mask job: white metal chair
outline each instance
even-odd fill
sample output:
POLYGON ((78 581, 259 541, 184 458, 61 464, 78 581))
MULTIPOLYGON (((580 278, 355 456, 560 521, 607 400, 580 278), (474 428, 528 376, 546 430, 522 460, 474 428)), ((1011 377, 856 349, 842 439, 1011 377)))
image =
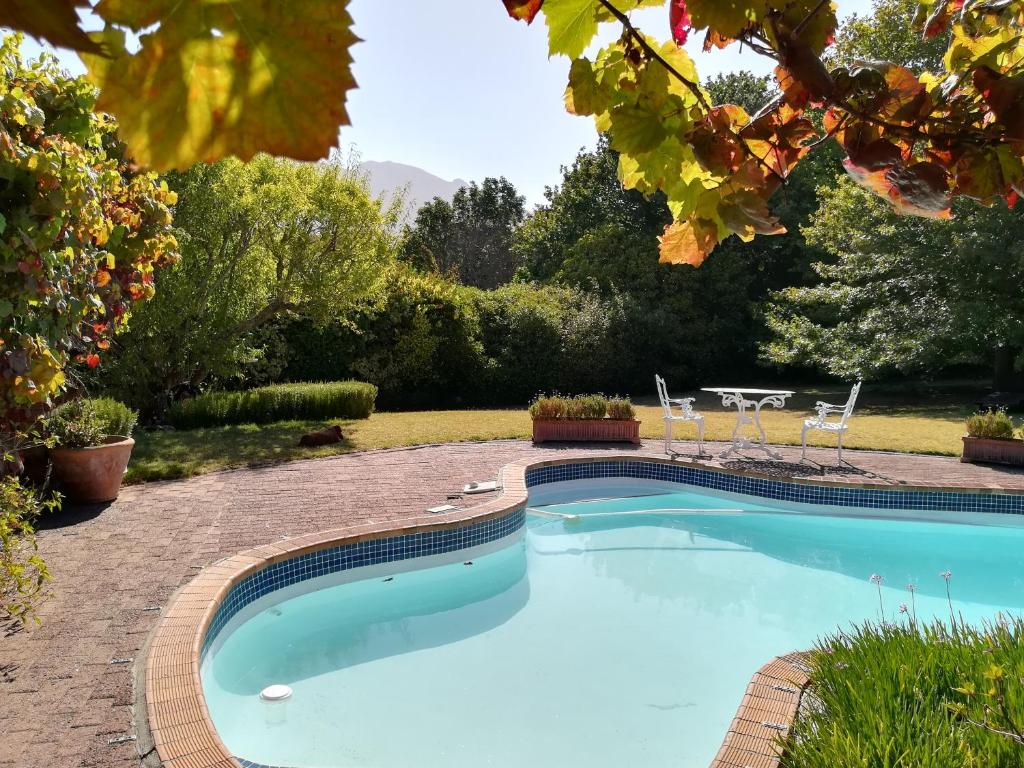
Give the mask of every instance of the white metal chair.
POLYGON ((843 434, 847 429, 862 383, 858 381, 852 388, 847 402, 843 405, 831 404, 820 401, 816 403, 817 416, 809 419, 805 420, 802 431, 802 452, 801 461, 805 461, 806 456, 808 431, 817 430, 837 433, 837 439, 838 463, 842 464, 842 444, 843 434), (829 414, 839 414, 839 419, 835 421, 828 421, 829 414))
POLYGON ((672 455, 673 423, 677 421, 696 423, 698 432, 698 454, 703 455, 704 417, 693 410, 694 397, 672 399, 668 397, 665 380, 657 374, 655 377, 658 394, 664 413, 665 433, 665 453, 672 455), (678 408, 678 413, 673 411, 673 404, 678 408))

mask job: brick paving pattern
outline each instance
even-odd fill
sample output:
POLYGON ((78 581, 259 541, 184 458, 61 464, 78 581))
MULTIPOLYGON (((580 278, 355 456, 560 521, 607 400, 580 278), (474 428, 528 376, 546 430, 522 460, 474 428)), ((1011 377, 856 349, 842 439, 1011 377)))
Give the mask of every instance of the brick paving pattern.
MULTIPOLYGON (((502 464, 525 458, 559 458, 603 452, 660 454, 661 441, 648 441, 634 450, 619 445, 578 447, 534 447, 523 441, 494 441, 379 451, 212 474, 198 478, 126 488, 113 505, 69 509, 47 520, 39 535, 40 548, 53 574, 52 597, 40 608, 41 625, 0 634, 0 767, 49 768, 140 765, 135 743, 120 739, 134 734, 133 662, 170 596, 180 586, 216 560, 254 546, 329 528, 405 519, 422 513, 425 508, 444 503, 467 482, 496 477, 502 464)), ((733 468, 744 466, 763 474, 802 476, 863 483, 954 486, 1024 490, 1024 471, 962 464, 957 459, 850 451, 844 453, 854 468, 820 470, 796 465, 800 450, 782 448, 782 462, 708 462, 733 468)), ((826 464, 835 464, 835 451, 815 450, 809 456, 826 464)))

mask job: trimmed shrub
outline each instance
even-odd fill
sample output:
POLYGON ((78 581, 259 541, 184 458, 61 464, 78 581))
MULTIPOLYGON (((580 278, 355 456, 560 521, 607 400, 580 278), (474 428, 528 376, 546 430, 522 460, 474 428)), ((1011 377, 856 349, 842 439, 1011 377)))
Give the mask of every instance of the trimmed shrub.
POLYGON ((970 437, 996 439, 1012 439, 1014 435, 1014 426, 1012 420, 1003 410, 991 410, 986 412, 972 415, 966 421, 967 432, 970 437))
POLYGON ((184 429, 230 424, 261 423, 298 419, 367 418, 373 411, 378 388, 371 384, 355 381, 336 382, 279 384, 236 392, 210 392, 173 404, 169 414, 171 425, 184 429))
POLYGON ((89 404, 101 425, 105 435, 114 435, 130 437, 138 421, 139 413, 126 405, 114 399, 105 397, 89 399, 89 404))

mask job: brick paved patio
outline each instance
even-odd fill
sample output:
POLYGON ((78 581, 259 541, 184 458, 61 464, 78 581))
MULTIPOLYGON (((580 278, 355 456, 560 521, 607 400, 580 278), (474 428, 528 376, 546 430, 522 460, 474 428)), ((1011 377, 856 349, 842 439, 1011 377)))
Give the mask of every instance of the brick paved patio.
MULTIPOLYGON (((0 766, 26 768, 140 765, 135 743, 118 738, 133 735, 133 682, 134 660, 171 593, 206 565, 241 550, 287 537, 352 524, 403 519, 443 502, 467 482, 495 477, 500 466, 515 459, 593 454, 602 450, 623 452, 623 446, 581 448, 535 447, 519 440, 380 451, 214 474, 187 480, 125 488, 118 502, 106 507, 69 509, 48 520, 38 539, 54 578, 51 598, 40 610, 42 625, 0 636, 0 766)), ((1024 490, 1024 472, 962 464, 957 459, 847 451, 853 469, 827 469, 824 479, 881 484, 937 485, 1024 490)), ((797 466, 798 449, 782 449, 783 462, 747 462, 747 466, 763 474, 821 476, 820 470, 797 466)), ((834 465, 835 451, 810 451, 811 458, 834 465)), ((661 442, 647 441, 636 453, 659 452, 661 442)))

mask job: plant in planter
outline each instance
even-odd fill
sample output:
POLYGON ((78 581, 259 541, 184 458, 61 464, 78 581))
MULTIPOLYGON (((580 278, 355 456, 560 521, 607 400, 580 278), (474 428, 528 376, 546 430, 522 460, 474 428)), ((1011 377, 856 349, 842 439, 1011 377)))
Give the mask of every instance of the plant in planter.
POLYGON ((639 443, 639 422, 635 418, 635 412, 630 400, 623 398, 606 398, 601 395, 584 395, 569 397, 540 395, 528 406, 533 423, 533 442, 538 443, 549 441, 618 441, 639 443))
POLYGON ((44 426, 56 445, 51 451, 52 479, 55 486, 70 502, 95 503, 112 501, 117 497, 134 443, 131 434, 137 422, 138 414, 124 405, 108 398, 95 399, 78 399, 60 406, 46 417, 44 426))
POLYGON ((994 410, 972 415, 966 420, 967 434, 963 438, 964 447, 962 461, 967 462, 998 463, 1014 465, 1024 465, 1024 440, 1015 438, 1015 428, 1011 419, 1003 410, 994 410))

